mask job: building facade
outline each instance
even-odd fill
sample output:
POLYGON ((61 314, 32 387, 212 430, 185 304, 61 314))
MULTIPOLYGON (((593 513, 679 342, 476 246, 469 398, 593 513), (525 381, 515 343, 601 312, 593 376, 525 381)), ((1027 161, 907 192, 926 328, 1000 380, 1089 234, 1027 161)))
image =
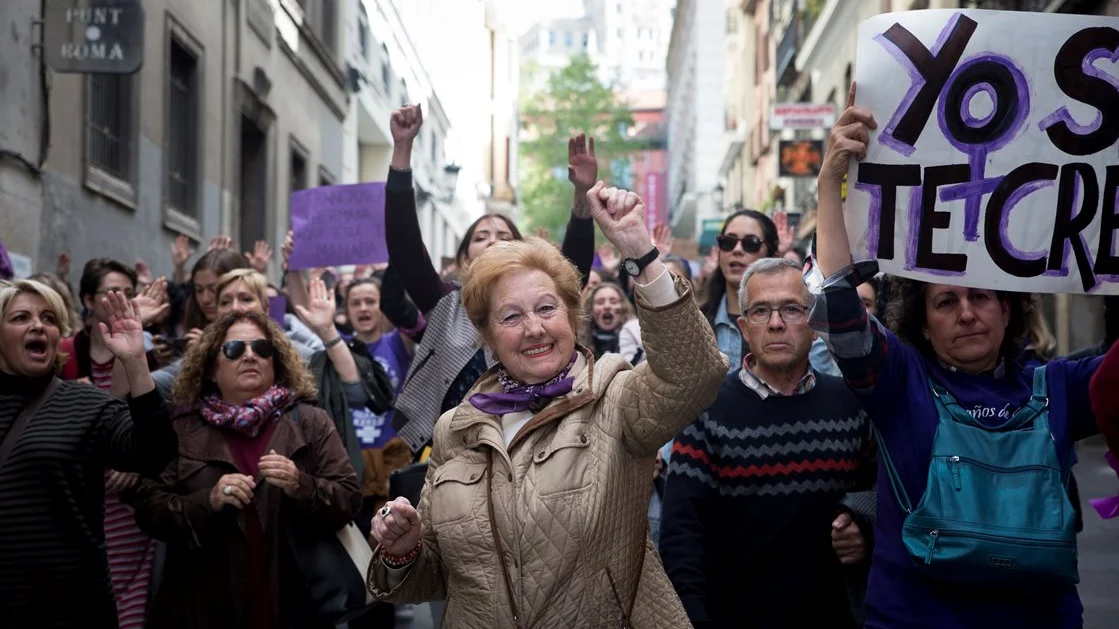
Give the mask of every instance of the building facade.
POLYGON ((290 225, 288 198, 293 190, 337 181, 341 177, 342 131, 348 96, 341 54, 340 15, 334 0, 241 0, 237 2, 195 2, 187 0, 145 0, 144 9, 143 66, 133 75, 58 74, 43 66, 30 30, 31 19, 42 19, 35 2, 0 3, 0 17, 11 19, 14 29, 0 39, 13 88, 0 89, 6 136, 0 146, 29 158, 30 169, 11 158, 0 164, 0 196, 5 197, 0 236, 15 251, 33 258, 35 270, 53 270, 58 253, 68 250, 77 268, 92 257, 109 256, 129 262, 144 258, 156 274, 170 274, 169 245, 181 233, 201 244, 217 234, 229 235, 245 250, 258 238, 278 244, 290 225))
POLYGON ((520 88, 524 94, 534 94, 545 90, 551 74, 566 67, 573 56, 586 55, 597 66, 599 79, 608 84, 612 78, 608 69, 603 63, 594 29, 594 24, 590 17, 585 17, 553 20, 534 24, 519 37, 520 59, 520 88))
POLYGON ((624 90, 659 90, 664 88, 667 79, 665 65, 672 29, 675 0, 584 0, 584 10, 592 29, 591 38, 596 40, 600 63, 607 78, 624 90))
POLYGON ((456 152, 450 157, 459 168, 459 199, 469 216, 499 211, 517 220, 519 213, 516 191, 517 119, 517 100, 519 77, 519 57, 518 42, 494 0, 392 0, 438 93, 451 125, 456 152))
POLYGON ((342 158, 343 183, 384 181, 387 176, 393 144, 389 123, 392 112, 405 104, 419 104, 423 109, 424 123, 414 145, 412 169, 422 236, 434 263, 452 257, 470 219, 458 196, 458 165, 451 162, 449 156, 457 152, 448 117, 394 4, 387 0, 352 0, 347 3, 346 30, 348 37, 346 56, 349 87, 353 95, 345 122, 342 158))
POLYGON ((671 209, 670 219, 674 235, 681 239, 697 238, 703 220, 721 216, 723 212, 722 195, 718 173, 724 150, 724 39, 726 31, 726 12, 722 3, 699 0, 678 0, 667 57, 667 101, 668 199, 671 209))

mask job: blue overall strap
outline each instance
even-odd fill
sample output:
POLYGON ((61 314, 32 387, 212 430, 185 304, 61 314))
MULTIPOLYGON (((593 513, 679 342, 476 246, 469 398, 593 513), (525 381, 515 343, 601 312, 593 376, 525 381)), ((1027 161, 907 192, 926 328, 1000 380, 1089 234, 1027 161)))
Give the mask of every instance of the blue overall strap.
POLYGON ((883 436, 872 420, 871 425, 872 431, 876 440, 881 461, 887 473, 891 488, 896 500, 901 508, 907 513, 912 513, 912 504, 890 455, 883 436))

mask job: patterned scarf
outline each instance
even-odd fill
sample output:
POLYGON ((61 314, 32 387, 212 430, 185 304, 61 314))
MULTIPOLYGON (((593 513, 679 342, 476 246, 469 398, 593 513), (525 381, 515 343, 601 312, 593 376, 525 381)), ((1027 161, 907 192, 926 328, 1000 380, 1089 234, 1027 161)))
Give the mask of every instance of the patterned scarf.
POLYGON ((275 421, 286 411, 293 396, 290 390, 278 385, 274 385, 264 393, 238 406, 222 401, 218 395, 211 395, 204 398, 201 409, 201 413, 206 422, 216 427, 235 431, 250 437, 256 437, 266 422, 275 421))
POLYGON ((488 414, 499 416, 510 413, 530 410, 535 413, 543 409, 552 398, 569 393, 573 388, 574 378, 567 376, 575 363, 577 353, 573 353, 572 358, 564 369, 546 383, 527 385, 511 377, 503 367, 499 369, 498 380, 503 392, 499 393, 478 393, 471 396, 468 400, 472 406, 488 414))

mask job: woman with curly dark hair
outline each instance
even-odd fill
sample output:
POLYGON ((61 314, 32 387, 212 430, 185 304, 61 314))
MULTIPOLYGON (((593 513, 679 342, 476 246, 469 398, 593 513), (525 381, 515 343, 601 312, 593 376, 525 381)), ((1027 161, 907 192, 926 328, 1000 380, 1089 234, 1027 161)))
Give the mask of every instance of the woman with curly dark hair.
POLYGON ((311 404, 317 397, 313 377, 282 330, 259 311, 233 312, 210 324, 188 352, 173 391, 175 402, 188 409, 176 417, 173 425, 179 437, 179 455, 155 481, 145 481, 136 491, 136 519, 143 531, 168 544, 162 579, 153 599, 149 616, 151 626, 171 628, 239 627, 254 628, 315 627, 317 619, 309 616, 307 597, 282 532, 293 524, 303 531, 330 537, 354 519, 360 507, 361 494, 353 467, 328 415, 311 404))
POLYGON ((877 432, 880 456, 875 544, 866 602, 866 628, 958 629, 999 625, 1027 629, 1077 629, 1083 625, 1083 609, 1077 593, 1075 516, 1066 488, 1075 442, 1098 433, 1089 398, 1089 383, 1102 359, 1054 360, 1043 366, 1020 361, 1034 307, 1032 295, 983 288, 891 278, 890 331, 868 314, 855 288, 878 269, 875 261, 853 264, 840 191, 851 158, 864 159, 875 122, 872 113, 854 105, 854 85, 846 109, 833 127, 818 185, 818 262, 825 279, 812 314, 813 327, 826 339, 850 388, 858 395, 877 432))

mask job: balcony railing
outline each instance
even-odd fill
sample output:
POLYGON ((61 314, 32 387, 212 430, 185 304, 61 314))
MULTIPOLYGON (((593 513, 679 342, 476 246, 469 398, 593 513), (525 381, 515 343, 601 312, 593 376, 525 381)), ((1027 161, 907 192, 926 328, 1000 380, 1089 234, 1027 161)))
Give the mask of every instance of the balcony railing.
POLYGON ((778 84, 786 82, 790 77, 786 75, 792 67, 800 41, 800 32, 801 26, 798 20, 793 20, 786 29, 776 49, 775 60, 775 68, 776 80, 778 84))

